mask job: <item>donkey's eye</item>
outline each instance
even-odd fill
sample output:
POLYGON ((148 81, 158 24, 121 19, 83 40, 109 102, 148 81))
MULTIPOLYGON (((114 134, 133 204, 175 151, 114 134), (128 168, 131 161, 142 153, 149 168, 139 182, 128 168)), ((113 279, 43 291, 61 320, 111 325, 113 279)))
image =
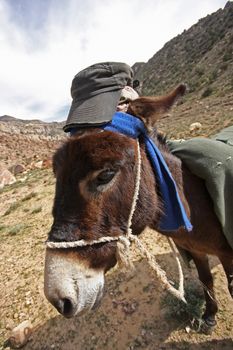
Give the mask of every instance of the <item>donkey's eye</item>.
POLYGON ((96 177, 96 182, 97 186, 106 184, 110 182, 113 178, 115 175, 115 171, 108 169, 106 170, 105 170, 98 174, 97 179, 96 177))

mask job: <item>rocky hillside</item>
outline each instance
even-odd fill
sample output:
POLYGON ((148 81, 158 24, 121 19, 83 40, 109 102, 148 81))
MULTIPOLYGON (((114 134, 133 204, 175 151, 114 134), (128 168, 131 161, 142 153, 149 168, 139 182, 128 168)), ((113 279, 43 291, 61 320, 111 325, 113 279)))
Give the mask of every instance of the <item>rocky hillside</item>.
POLYGON ((228 1, 223 9, 220 9, 214 13, 200 20, 189 29, 171 40, 146 63, 136 63, 133 67, 135 74, 135 78, 141 80, 141 89, 143 95, 158 95, 168 91, 181 82, 186 82, 189 87, 189 92, 184 100, 184 104, 176 109, 173 116, 162 123, 162 127, 172 136, 177 137, 177 133, 183 137, 189 137, 189 124, 200 119, 204 126, 204 135, 206 136, 219 130, 224 124, 228 125, 233 123, 233 12, 233 2, 228 1), (181 130, 178 130, 177 124, 181 125, 181 130), (210 125, 214 126, 209 133, 210 125))
POLYGON ((64 122, 54 122, 48 123, 38 120, 24 120, 5 115, 0 117, 0 132, 4 134, 18 134, 27 136, 28 139, 43 140, 58 140, 65 135, 62 129, 64 122))
POLYGON ((8 116, 4 116, 0 117, 0 137, 1 141, 0 146, 0 164, 11 168, 17 165, 20 165, 26 169, 33 167, 36 163, 42 164, 38 162, 46 161, 50 159, 54 150, 60 143, 64 139, 65 135, 62 129, 63 123, 59 123, 55 122, 51 123, 47 123, 37 120, 23 120, 8 116))
MULTIPOLYGON (((189 87, 189 91, 173 112, 159 121, 159 126, 170 138, 187 138, 197 136, 210 136, 227 126, 233 124, 233 2, 228 1, 224 8, 200 20, 190 28, 171 40, 146 63, 140 62, 134 64, 135 78, 141 81, 140 93, 144 95, 159 95, 167 92, 181 82, 186 82, 189 87), (196 130, 190 130, 190 125, 197 121, 202 126, 196 130)), ((66 137, 62 130, 63 123, 47 123, 36 120, 22 120, 3 115, 0 119, 0 164, 10 167, 20 164, 27 168, 31 168, 33 164, 49 159, 60 142, 66 137)))

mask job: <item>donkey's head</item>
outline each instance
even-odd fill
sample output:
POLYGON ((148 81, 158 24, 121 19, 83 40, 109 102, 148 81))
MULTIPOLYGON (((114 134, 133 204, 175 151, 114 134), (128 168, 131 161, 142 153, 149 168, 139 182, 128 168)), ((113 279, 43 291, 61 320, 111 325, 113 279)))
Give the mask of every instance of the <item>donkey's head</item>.
MULTIPOLYGON (((126 230, 133 190, 134 182, 133 178, 135 162, 135 141, 122 135, 106 131, 102 132, 95 131, 95 133, 89 133, 72 138, 55 154, 53 163, 56 177, 56 192, 53 211, 54 221, 49 236, 49 240, 54 241, 95 240, 104 236, 118 236, 124 234, 126 230)), ((101 297, 104 284, 104 273, 110 268, 116 264, 115 249, 116 243, 101 243, 90 247, 71 249, 59 249, 55 250, 47 249, 45 271, 45 293, 47 297, 61 313, 68 317, 85 310, 93 308, 98 302, 101 297)))
MULTIPOLYGON (((90 129, 70 138, 56 153, 53 160, 53 166, 56 179, 56 191, 53 210, 54 221, 48 236, 48 241, 57 242, 67 242, 81 240, 89 241, 98 239, 105 236, 117 237, 126 233, 134 191, 137 154, 137 144, 135 140, 118 133, 96 129, 90 129)), ((94 308, 102 298, 105 272, 116 264, 116 242, 106 242, 84 247, 60 249, 46 249, 45 275, 45 294, 49 301, 66 317, 71 317, 75 315, 94 308)), ((136 212, 134 216, 132 229, 135 234, 139 233, 148 225, 154 225, 161 212, 159 201, 159 197, 156 192, 156 181, 149 162, 141 144, 142 160, 142 175, 139 198, 136 212)), ((157 106, 161 110, 167 111, 168 107, 172 105, 171 99, 175 100, 174 95, 165 97, 157 98, 154 106, 151 100, 141 99, 131 105, 132 112, 140 107, 145 113, 145 105, 151 112, 152 119, 155 115, 157 106)), ((145 120, 149 120, 151 114, 147 110, 145 120)))

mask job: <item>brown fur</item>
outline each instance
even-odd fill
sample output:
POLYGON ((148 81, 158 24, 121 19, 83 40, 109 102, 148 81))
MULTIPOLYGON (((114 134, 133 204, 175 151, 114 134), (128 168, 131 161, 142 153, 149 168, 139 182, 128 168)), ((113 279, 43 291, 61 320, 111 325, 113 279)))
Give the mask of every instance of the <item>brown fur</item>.
MULTIPOLYGON (((80 239, 95 239, 99 237, 108 235, 117 236, 125 233, 134 190, 135 178, 135 164, 136 144, 134 140, 120 134, 95 129, 87 131, 69 139, 59 151, 54 156, 54 171, 57 179, 56 188, 56 193, 53 210, 54 222, 49 235, 49 240, 56 241, 68 241, 80 239), (110 169, 115 172, 114 180, 102 187, 97 185, 98 174, 105 169, 110 169)), ((213 210, 213 205, 202 180, 191 174, 181 161, 172 155, 164 144, 156 136, 155 141, 159 146, 177 184, 184 205, 193 225, 193 231, 189 233, 182 229, 175 232, 162 233, 172 237, 178 246, 188 251, 196 265, 200 279, 210 293, 205 292, 206 302, 206 310, 203 317, 208 325, 214 325, 217 306, 214 296, 213 285, 213 279, 209 268, 207 254, 217 255, 222 263, 228 279, 229 289, 233 297, 233 253, 224 236, 220 225, 213 210)), ((142 162, 142 175, 139 198, 132 225, 133 233, 138 234, 147 226, 158 231, 159 218, 162 214, 162 203, 156 183, 156 177, 144 150, 144 144, 141 142, 142 162)), ((108 269, 116 264, 115 251, 116 243, 107 243, 83 248, 64 250, 65 254, 72 254, 86 260, 91 267, 108 269)), ((166 111, 174 102, 178 95, 184 94, 184 84, 168 95, 157 99, 153 105, 151 98, 139 98, 131 107, 131 112, 141 110, 143 114, 143 120, 149 123, 150 127, 154 126, 161 111, 166 111), (159 107, 159 112, 155 109, 159 107)), ((139 112, 136 117, 142 117, 139 112)))

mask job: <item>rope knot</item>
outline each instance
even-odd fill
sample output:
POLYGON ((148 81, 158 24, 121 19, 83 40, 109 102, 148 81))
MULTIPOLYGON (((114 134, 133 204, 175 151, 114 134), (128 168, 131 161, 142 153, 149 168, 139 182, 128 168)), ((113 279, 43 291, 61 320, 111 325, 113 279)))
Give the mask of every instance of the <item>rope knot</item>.
POLYGON ((128 268, 132 269, 134 266, 130 258, 130 246, 131 244, 129 238, 126 236, 120 236, 117 242, 117 247, 116 256, 119 267, 124 268, 128 268))

